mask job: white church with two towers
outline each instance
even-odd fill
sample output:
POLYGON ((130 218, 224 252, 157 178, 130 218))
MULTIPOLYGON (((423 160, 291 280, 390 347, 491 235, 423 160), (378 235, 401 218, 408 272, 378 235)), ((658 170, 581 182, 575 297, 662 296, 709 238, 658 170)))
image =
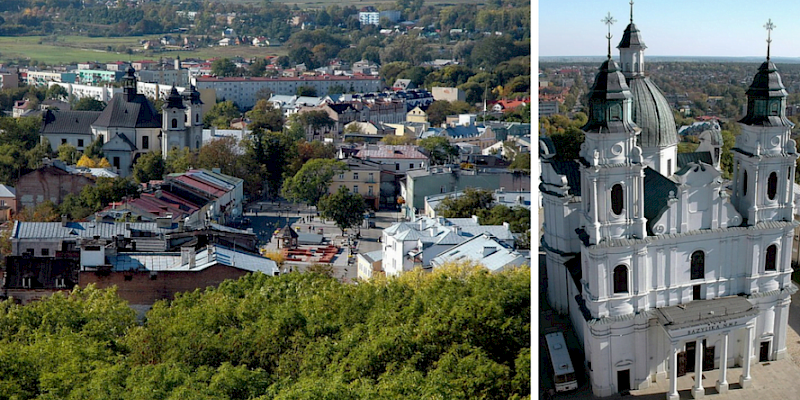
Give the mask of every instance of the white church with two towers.
MULTIPOLYGON (((738 123, 742 130, 733 148, 733 181, 724 179, 720 167, 721 136, 712 132, 696 153, 677 154, 678 137, 672 111, 662 93, 645 73, 644 42, 632 18, 619 44, 620 62, 613 61, 609 48, 608 58, 600 67, 589 95, 585 137, 578 160, 561 161, 554 158, 555 148, 545 137, 539 142, 542 167, 540 191, 543 198, 544 218, 542 245, 546 251, 547 300, 557 312, 568 315, 583 346, 586 367, 595 396, 607 396, 630 389, 642 389, 660 381, 669 387, 667 399, 679 399, 677 378, 688 373, 717 375, 716 390, 723 395, 729 390, 728 369, 740 365, 741 373, 736 380, 745 390, 752 384, 751 363, 785 358, 787 324, 791 295, 798 290, 791 280, 791 253, 794 228, 792 191, 798 154, 785 113, 787 93, 774 64, 768 58, 758 69, 747 92, 747 113, 738 123)), ((696 399, 704 395, 703 379, 695 379, 691 392, 696 399)))

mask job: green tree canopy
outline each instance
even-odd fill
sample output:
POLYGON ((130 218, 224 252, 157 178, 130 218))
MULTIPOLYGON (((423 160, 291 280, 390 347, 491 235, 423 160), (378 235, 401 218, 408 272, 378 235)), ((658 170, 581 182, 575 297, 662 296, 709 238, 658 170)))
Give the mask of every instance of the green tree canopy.
POLYGON ((90 97, 83 97, 76 102, 72 110, 79 111, 102 111, 107 105, 103 102, 90 97))
POLYGON ((340 161, 329 159, 312 159, 305 163, 299 171, 292 177, 284 181, 282 193, 284 197, 293 201, 297 201, 304 202, 311 205, 317 205, 322 197, 328 192, 328 187, 334 175, 338 174, 346 169, 346 164, 340 161))
POLYGON ((454 146, 444 137, 429 137, 417 141, 417 145, 426 151, 430 156, 430 161, 431 165, 441 165, 454 162, 454 160, 458 160, 458 149, 454 146))
POLYGON ((364 220, 364 213, 368 210, 362 194, 352 193, 345 187, 341 186, 336 193, 327 195, 320 199, 318 206, 320 213, 323 218, 333 220, 343 233, 347 229, 358 226, 364 220))
POLYGON ((162 157, 161 152, 153 152, 151 151, 140 156, 134 165, 133 170, 133 175, 137 182, 144 183, 154 180, 159 180, 163 179, 165 172, 165 161, 162 157))
POLYGON ((273 107, 271 103, 263 99, 259 99, 251 111, 246 112, 246 117, 250 118, 252 122, 249 126, 251 130, 260 129, 276 132, 281 131, 283 126, 283 115, 281 109, 273 107))
POLYGON ((211 69, 211 74, 222 77, 232 77, 238 75, 238 69, 234 63, 230 59, 226 58, 220 58, 212 62, 211 69))
POLYGON ((478 215, 480 211, 491 209, 494 202, 494 194, 492 190, 482 189, 466 188, 461 195, 457 197, 451 196, 446 196, 439 204, 436 209, 438 214, 446 218, 468 218, 474 215, 478 215))
POLYGON ((212 108, 203 118, 204 125, 207 129, 213 126, 219 129, 227 129, 230 127, 231 121, 235 118, 241 117, 243 115, 232 101, 224 101, 215 104, 212 108))
POLYGON ((296 91, 296 95, 299 96, 304 96, 315 97, 317 96, 317 92, 315 88, 311 86, 299 86, 296 91))
POLYGON ((62 143, 57 149, 58 159, 64 162, 69 165, 73 164, 78 161, 81 155, 78 151, 76 147, 68 143, 62 143))

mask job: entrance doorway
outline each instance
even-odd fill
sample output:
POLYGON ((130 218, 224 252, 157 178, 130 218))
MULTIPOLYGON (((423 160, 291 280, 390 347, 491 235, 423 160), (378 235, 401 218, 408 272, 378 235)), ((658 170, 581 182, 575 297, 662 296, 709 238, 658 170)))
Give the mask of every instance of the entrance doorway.
POLYGON ((769 349, 770 343, 769 341, 765 341, 760 343, 760 349, 759 362, 765 362, 769 361, 769 349))
POLYGON ((697 342, 694 341, 686 343, 686 372, 695 372, 696 348, 696 343, 697 342))
POLYGON ((714 365, 715 347, 706 347, 704 339, 704 345, 703 362, 702 371, 709 371, 714 369, 714 365))
POLYGON ((628 369, 617 371, 617 379, 618 391, 621 392, 629 391, 631 389, 630 380, 630 370, 628 369))

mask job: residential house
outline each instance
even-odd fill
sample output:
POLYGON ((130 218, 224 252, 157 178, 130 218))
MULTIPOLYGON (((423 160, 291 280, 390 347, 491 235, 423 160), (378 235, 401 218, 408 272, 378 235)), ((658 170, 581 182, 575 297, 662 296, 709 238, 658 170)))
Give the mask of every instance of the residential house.
POLYGON ((341 159, 347 166, 347 170, 341 172, 337 175, 334 175, 328 189, 329 193, 334 193, 342 187, 346 188, 352 193, 361 194, 370 207, 376 210, 380 207, 380 194, 381 174, 382 168, 381 163, 367 159, 353 158, 341 159))
POLYGON ((389 166, 388 170, 392 170, 391 166, 394 166, 393 172, 401 175, 410 170, 417 169, 424 169, 428 164, 429 160, 427 156, 418 150, 416 146, 408 145, 368 145, 361 146, 355 154, 355 157, 366 160, 371 160, 389 166))
POLYGON ((508 224, 492 226, 479 224, 477 217, 452 219, 420 217, 415 219, 411 222, 402 222, 394 224, 383 231, 381 239, 383 256, 382 261, 382 268, 387 276, 396 276, 417 267, 422 268, 429 268, 432 259, 455 246, 471 238, 485 234, 489 234, 509 248, 513 248, 515 241, 508 224))
POLYGON ((0 184, 0 222, 8 221, 16 214, 18 206, 16 199, 16 192, 15 188, 7 185, 0 184))
POLYGON ((359 253, 357 256, 357 265, 358 269, 357 276, 359 279, 368 280, 375 276, 383 276, 382 261, 383 252, 380 250, 364 253, 359 253))
POLYGON ((81 173, 70 169, 62 162, 58 160, 45 160, 42 166, 35 170, 21 176, 16 186, 17 207, 20 209, 24 207, 34 208, 48 200, 56 205, 61 203, 68 194, 78 195, 84 187, 95 183, 95 177, 88 173, 81 173))
POLYGON ((514 172, 503 169, 490 169, 476 168, 469 170, 463 170, 455 166, 443 166, 408 171, 404 178, 400 180, 400 195, 404 202, 402 206, 404 215, 408 219, 412 219, 418 214, 424 212, 424 200, 426 196, 464 190, 468 187, 494 190, 502 188, 516 192, 531 191, 531 176, 518 172, 514 172))
POLYGON ((430 266, 433 270, 449 263, 469 261, 479 264, 487 268, 491 272, 499 272, 524 265, 530 265, 530 259, 489 234, 484 233, 467 240, 444 251, 430 261, 430 266))
POLYGON ((417 106, 412 109, 406 114, 406 121, 410 122, 423 123, 428 124, 427 112, 426 111, 428 107, 426 106, 417 106))

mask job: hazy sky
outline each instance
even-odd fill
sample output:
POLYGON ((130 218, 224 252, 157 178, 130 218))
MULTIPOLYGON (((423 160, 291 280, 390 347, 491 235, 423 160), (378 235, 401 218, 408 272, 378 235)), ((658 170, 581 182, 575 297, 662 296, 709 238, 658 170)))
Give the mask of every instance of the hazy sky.
MULTIPOLYGON (((766 56, 767 31, 764 27, 770 17, 775 27, 772 33, 771 57, 800 57, 800 22, 800 0, 774 0, 762 3, 749 0, 634 0, 633 22, 641 32, 642 38, 647 48, 644 54, 656 56, 766 56)), ((607 53, 606 26, 601 21, 609 11, 617 22, 612 25, 612 55, 618 56, 617 46, 630 19, 630 6, 628 0, 538 0, 538 53, 542 56, 602 56, 607 53)))

